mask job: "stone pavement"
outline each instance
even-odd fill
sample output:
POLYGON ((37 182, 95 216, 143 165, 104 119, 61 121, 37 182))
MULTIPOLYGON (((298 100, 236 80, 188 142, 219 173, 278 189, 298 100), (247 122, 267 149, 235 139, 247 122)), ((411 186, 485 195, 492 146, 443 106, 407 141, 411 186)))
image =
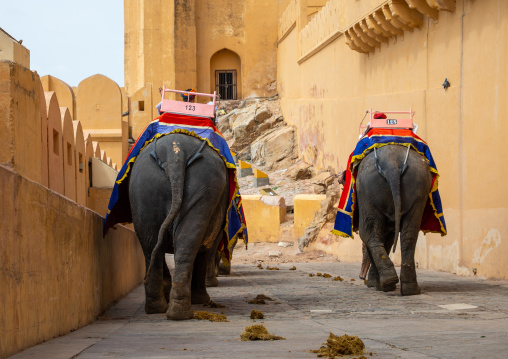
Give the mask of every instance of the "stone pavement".
POLYGON ((144 291, 141 285, 108 311, 93 324, 64 336, 31 348, 12 357, 16 359, 27 358, 175 358, 317 358, 310 349, 318 349, 330 333, 356 335, 365 342, 367 358, 508 358, 508 282, 486 280, 426 270, 417 270, 423 295, 402 298, 398 291, 390 293, 377 292, 366 287, 357 277, 361 265, 336 262, 310 263, 278 263, 278 270, 259 269, 253 262, 234 265, 231 276, 219 277, 220 287, 208 288, 213 301, 227 307, 220 309, 213 309, 195 304, 194 309, 226 314, 229 321, 224 323, 193 320, 176 322, 167 320, 163 314, 149 315, 144 314, 144 291), (287 339, 268 342, 246 342, 239 339, 245 326, 262 323, 270 333, 287 339), (259 294, 263 294, 272 298, 266 305, 253 305, 245 302, 259 294), (264 312, 265 319, 255 321, 248 318, 253 308, 264 312), (344 278, 344 282, 310 275, 319 272, 344 278), (294 265, 296 270, 288 270, 294 265))

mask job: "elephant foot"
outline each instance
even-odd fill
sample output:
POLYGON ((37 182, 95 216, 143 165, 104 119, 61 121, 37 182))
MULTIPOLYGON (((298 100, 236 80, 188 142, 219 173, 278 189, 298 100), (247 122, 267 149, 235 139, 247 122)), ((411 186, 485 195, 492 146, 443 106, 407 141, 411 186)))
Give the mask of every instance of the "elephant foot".
POLYGON ((395 291, 396 289, 396 284, 390 284, 390 285, 383 287, 379 285, 379 287, 376 287, 376 290, 386 292, 395 291))
POLYGON ((218 279, 214 276, 212 277, 207 277, 205 283, 206 287, 216 287, 220 284, 219 283, 218 279))
POLYGON ((231 271, 231 266, 226 266, 221 262, 219 265, 219 274, 222 275, 230 275, 231 271))
POLYGON ((401 285, 401 295, 404 296, 417 295, 421 294, 421 290, 417 283, 408 283, 402 282, 401 285))
POLYGON ((170 306, 166 313, 166 316, 168 320, 182 320, 193 319, 193 312, 190 308, 188 309, 178 308, 178 306, 170 306))
POLYGON ((384 271, 379 273, 380 277, 380 284, 383 289, 385 288, 389 288, 398 283, 399 279, 395 270, 392 265, 392 267, 384 271))
POLYGON ((375 288, 380 287, 379 279, 373 279, 369 277, 368 278, 366 282, 367 287, 371 288, 375 288))
POLYGON ((210 297, 206 291, 200 290, 193 290, 191 294, 191 304, 209 304, 210 302, 210 297))
POLYGON ((151 301, 147 299, 145 303, 145 312, 148 314, 164 313, 168 310, 168 305, 165 299, 163 298, 162 298, 157 301, 151 301))

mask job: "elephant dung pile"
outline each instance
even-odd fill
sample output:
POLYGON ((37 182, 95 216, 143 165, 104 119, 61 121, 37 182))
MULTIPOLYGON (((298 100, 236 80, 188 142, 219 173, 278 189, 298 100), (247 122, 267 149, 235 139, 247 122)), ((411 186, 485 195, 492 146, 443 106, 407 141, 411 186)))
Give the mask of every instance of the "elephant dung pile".
POLYGON ((250 315, 250 319, 263 319, 264 317, 263 313, 261 311, 253 310, 252 310, 250 315))
POLYGON ((248 301, 247 302, 247 303, 252 304, 266 304, 266 300, 273 301, 273 299, 263 294, 259 294, 261 295, 258 295, 254 298, 248 301))
POLYGON ((363 341, 356 336, 342 335, 344 336, 338 337, 331 332, 325 344, 321 348, 317 350, 311 350, 312 353, 318 354, 318 357, 334 358, 338 356, 349 355, 358 355, 363 354, 365 347, 363 341))
POLYGON ((194 319, 203 320, 209 320, 213 322, 228 322, 227 317, 223 315, 212 313, 205 311, 196 311, 198 312, 194 312, 194 319))
POLYGON ((260 340, 264 341, 285 340, 285 338, 278 336, 273 335, 269 333, 267 329, 262 325, 254 325, 252 326, 247 326, 243 332, 240 337, 242 341, 256 341, 260 340))

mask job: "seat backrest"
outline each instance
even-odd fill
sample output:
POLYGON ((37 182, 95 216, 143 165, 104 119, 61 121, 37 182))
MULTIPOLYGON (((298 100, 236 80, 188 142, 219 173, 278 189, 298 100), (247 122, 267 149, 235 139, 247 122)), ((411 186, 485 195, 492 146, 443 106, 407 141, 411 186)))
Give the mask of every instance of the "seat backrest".
POLYGON ((210 118, 211 119, 215 118, 216 91, 212 94, 208 94, 193 92, 168 89, 164 85, 162 92, 161 108, 160 112, 166 112, 175 113, 193 116, 210 118), (213 99, 213 104, 207 104, 188 102, 164 99, 166 92, 169 92, 183 94, 187 94, 187 96, 201 96, 208 97, 213 99))
POLYGON ((373 112, 371 108, 370 113, 370 128, 378 128, 401 129, 413 129, 413 113, 411 109, 408 111, 379 111, 373 112), (386 119, 380 118, 374 118, 374 115, 376 112, 385 114, 387 118, 386 119))

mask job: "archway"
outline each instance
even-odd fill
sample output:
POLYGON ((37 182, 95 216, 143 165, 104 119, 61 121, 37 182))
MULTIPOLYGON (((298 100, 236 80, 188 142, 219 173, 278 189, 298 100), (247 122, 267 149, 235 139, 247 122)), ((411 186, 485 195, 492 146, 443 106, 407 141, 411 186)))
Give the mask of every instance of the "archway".
POLYGON ((210 59, 210 87, 211 92, 216 91, 220 95, 222 100, 235 100, 242 97, 241 84, 241 61, 239 55, 232 51, 227 49, 223 49, 216 52, 210 59))

